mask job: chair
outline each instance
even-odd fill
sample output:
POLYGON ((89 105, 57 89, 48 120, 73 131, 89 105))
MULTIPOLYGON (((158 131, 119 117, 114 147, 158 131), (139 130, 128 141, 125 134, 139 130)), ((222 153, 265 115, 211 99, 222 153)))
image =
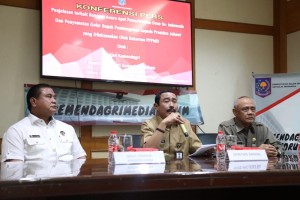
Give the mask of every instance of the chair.
POLYGON ((198 133, 197 135, 203 144, 214 144, 216 143, 216 139, 217 133, 198 133))
POLYGON ((140 141, 141 143, 141 135, 140 134, 134 135, 136 134, 132 134, 133 140, 133 147, 136 148, 141 148, 140 141))

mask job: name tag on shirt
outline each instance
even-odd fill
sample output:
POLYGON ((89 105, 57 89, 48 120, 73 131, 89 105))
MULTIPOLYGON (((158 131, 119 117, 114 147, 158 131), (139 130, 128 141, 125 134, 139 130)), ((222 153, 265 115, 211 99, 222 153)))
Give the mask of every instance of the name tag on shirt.
POLYGON ((29 135, 30 138, 40 138, 40 135, 29 135))

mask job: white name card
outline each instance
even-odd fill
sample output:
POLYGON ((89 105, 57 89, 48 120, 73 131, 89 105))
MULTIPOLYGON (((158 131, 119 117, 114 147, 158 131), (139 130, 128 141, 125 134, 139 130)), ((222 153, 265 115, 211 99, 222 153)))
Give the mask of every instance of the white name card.
POLYGON ((116 165, 121 164, 152 164, 165 163, 165 159, 163 151, 137 151, 135 152, 113 152, 114 160, 116 165))
POLYGON ((131 164, 129 165, 114 165, 114 169, 113 173, 114 175, 131 174, 147 174, 160 173, 164 173, 165 169, 165 164, 131 164))
POLYGON ((227 150, 227 154, 228 154, 229 161, 264 161, 268 160, 267 154, 266 154, 265 150, 227 150))
POLYGON ((237 161, 233 162, 229 162, 228 172, 229 171, 263 171, 267 169, 267 167, 268 161, 237 161))

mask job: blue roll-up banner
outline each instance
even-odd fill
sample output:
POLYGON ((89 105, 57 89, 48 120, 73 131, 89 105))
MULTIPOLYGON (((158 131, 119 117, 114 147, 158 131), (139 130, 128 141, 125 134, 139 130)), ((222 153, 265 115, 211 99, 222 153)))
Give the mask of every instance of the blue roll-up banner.
MULTIPOLYGON (((54 117, 69 124, 78 126, 85 125, 138 125, 147 119, 151 118, 155 114, 155 110, 153 106, 155 97, 155 93, 159 90, 143 90, 127 92, 128 91, 100 90, 87 90, 75 88, 52 87, 57 95, 57 104, 58 108, 54 117)), ((173 90, 178 96, 179 112, 194 125, 202 124, 204 123, 196 91, 188 90, 173 90)), ((25 95, 25 100, 26 102, 26 95, 31 85, 25 83, 24 87, 25 95)), ((25 116, 29 112, 26 106, 25 111, 25 116)))

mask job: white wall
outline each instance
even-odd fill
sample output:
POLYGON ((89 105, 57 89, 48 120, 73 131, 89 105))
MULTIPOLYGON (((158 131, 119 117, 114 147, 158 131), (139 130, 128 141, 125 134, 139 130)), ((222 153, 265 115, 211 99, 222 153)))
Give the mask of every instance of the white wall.
MULTIPOLYGON (((233 99, 241 95, 251 95, 251 73, 272 73, 273 63, 272 36, 267 36, 217 31, 203 30, 196 30, 196 88, 199 95, 200 103, 205 123, 202 127, 205 132, 216 132, 218 123, 231 117, 231 110, 233 99)), ((0 138, 9 126, 24 117, 24 100, 23 83, 35 84, 41 82, 46 82, 54 85, 58 85, 74 87, 79 87, 81 82, 59 80, 39 79, 40 35, 40 30, 39 11, 35 10, 4 6, 0 6, 0 66, 1 70, 0 77, 0 90, 2 95, 0 107, 1 112, 0 129, 0 138)), ((273 0, 196 0, 196 17, 199 18, 241 22, 256 24, 272 25, 273 21, 273 0)), ((293 62, 294 67, 300 62, 296 55, 299 49, 299 35, 294 37, 289 37, 288 44, 292 44, 297 45, 292 49, 288 49, 288 53, 295 56, 287 58, 293 62)), ((96 89, 106 88, 115 89, 125 89, 129 85, 116 84, 94 83, 93 86, 96 89)), ((113 127, 110 126, 93 127, 93 135, 107 135, 113 127)), ((120 132, 135 133, 139 133, 139 126, 118 126, 117 128, 120 132)), ((139 89, 145 88, 145 86, 129 86, 139 89)), ((296 68, 291 67, 291 71, 296 71, 296 68)))
POLYGON ((273 0, 195 0, 195 17, 201 19, 219 20, 224 21, 236 22, 254 24, 266 25, 273 26, 273 0))
POLYGON ((0 134, 1 138, 8 126, 20 119, 24 116, 24 100, 23 83, 39 83, 39 56, 40 48, 39 43, 40 39, 39 32, 39 21, 38 12, 35 10, 16 8, 4 6, 0 6, 0 67, 1 71, 0 76, 0 83, 1 99, 0 110, 1 114, 0 127, 0 134))
POLYGON ((252 78, 252 72, 261 74, 268 73, 272 73, 273 67, 272 37, 259 35, 234 33, 218 31, 202 30, 196 30, 196 46, 201 48, 196 48, 196 65, 197 83, 196 87, 198 92, 202 112, 204 120, 204 125, 202 125, 202 129, 206 132, 217 132, 217 130, 219 123, 232 117, 233 100, 239 96, 245 95, 252 96, 251 84, 252 78))
MULTIPOLYGON (((197 29, 195 42, 196 50, 195 54, 197 89, 202 112, 204 119, 204 123, 201 127, 204 131, 209 133, 217 131, 218 124, 233 117, 232 108, 234 99, 240 96, 245 95, 252 96, 251 85, 252 77, 252 73, 273 73, 273 37, 262 35, 248 34, 197 29)), ((245 23, 273 26, 273 0, 195 0, 195 17, 199 19, 205 19, 245 23)))

